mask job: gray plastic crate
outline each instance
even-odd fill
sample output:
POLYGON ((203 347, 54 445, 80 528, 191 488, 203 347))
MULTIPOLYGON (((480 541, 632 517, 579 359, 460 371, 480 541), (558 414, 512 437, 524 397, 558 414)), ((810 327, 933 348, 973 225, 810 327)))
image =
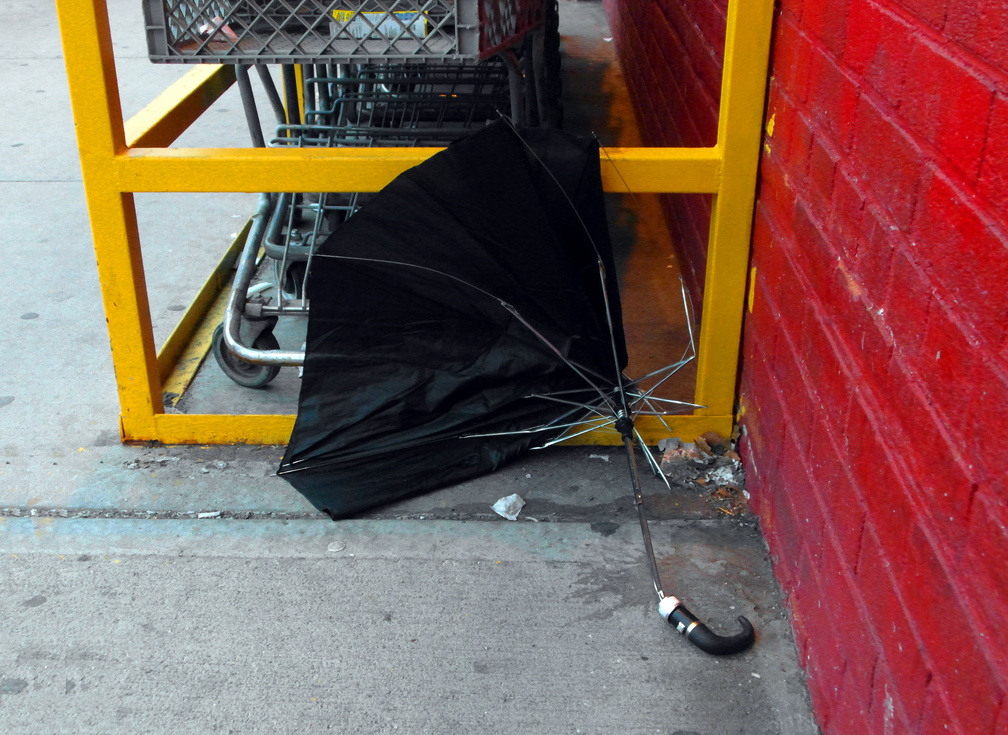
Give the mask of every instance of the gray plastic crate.
POLYGON ((520 39, 538 14, 529 10, 542 2, 529 0, 143 0, 149 56, 155 62, 196 63, 269 63, 354 62, 372 59, 401 60, 424 58, 453 59, 475 59, 520 39))

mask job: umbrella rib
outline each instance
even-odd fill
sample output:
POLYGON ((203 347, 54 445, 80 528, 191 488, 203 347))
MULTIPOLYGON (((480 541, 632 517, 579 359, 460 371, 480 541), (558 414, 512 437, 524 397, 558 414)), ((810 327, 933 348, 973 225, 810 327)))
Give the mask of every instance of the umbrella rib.
POLYGON ((634 403, 642 402, 649 406, 655 411, 659 410, 650 403, 653 402, 669 404, 689 408, 706 408, 706 405, 674 399, 645 395, 637 395, 631 394, 634 399, 634 403))
POLYGON ((589 378, 586 371, 568 358, 554 345, 522 316, 514 306, 498 298, 502 306, 521 323, 563 362, 578 374, 591 388, 595 390, 606 404, 615 412, 616 408, 612 403, 606 393, 589 378))
POLYGON ((570 401, 557 398, 548 394, 531 394, 528 398, 537 398, 575 407, 588 412, 596 414, 600 417, 608 415, 597 406, 593 404, 570 401))
POLYGON ((589 371, 577 364, 566 356, 562 352, 523 317, 514 306, 503 299, 470 282, 446 272, 427 266, 399 261, 384 259, 322 253, 316 256, 340 260, 373 263, 410 268, 438 275, 444 277, 475 290, 496 301, 530 331, 536 338, 585 381, 592 389, 596 391, 605 403, 615 412, 616 408, 602 389, 587 376, 589 371))
MULTIPOLYGON (((563 442, 592 432, 600 428, 611 425, 615 423, 615 419, 607 419, 597 419, 587 428, 572 434, 564 434, 544 444, 540 449, 547 448, 563 442)), ((591 422, 585 422, 586 424, 591 422)))
POLYGON ((662 379, 662 383, 695 359, 692 355, 691 357, 681 360, 653 371, 641 377, 629 380, 630 384, 638 384, 653 377, 667 373, 662 379))
POLYGON ((598 265, 612 352, 617 378, 616 382, 621 401, 621 407, 616 407, 606 398, 606 403, 611 407, 613 411, 626 417, 629 411, 621 380, 618 379, 622 372, 615 339, 614 323, 607 285, 606 269, 599 248, 576 206, 552 171, 535 151, 524 139, 509 118, 502 116, 511 130, 521 143, 538 162, 553 181, 559 190, 562 196, 566 199, 593 249, 596 255, 598 265))
POLYGON ((534 434, 559 429, 567 429, 583 425, 585 421, 575 421, 568 423, 550 423, 524 429, 519 429, 506 431, 459 435, 459 438, 467 439, 478 438, 484 438, 504 436, 514 436, 534 434))
POLYGON ((642 449, 654 474, 658 475, 663 481, 667 488, 672 489, 667 477, 661 470, 660 464, 654 458, 647 446, 642 435, 635 428, 634 432, 638 442, 642 449))

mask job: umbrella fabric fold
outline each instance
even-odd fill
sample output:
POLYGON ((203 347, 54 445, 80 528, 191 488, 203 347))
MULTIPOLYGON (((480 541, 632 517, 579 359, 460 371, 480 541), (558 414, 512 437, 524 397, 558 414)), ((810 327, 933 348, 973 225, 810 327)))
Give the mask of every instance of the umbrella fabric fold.
POLYGON ((278 472, 317 507, 335 518, 477 476, 562 433, 556 425, 585 415, 564 401, 596 403, 617 384, 627 359, 601 184, 597 141, 552 130, 516 131, 502 121, 456 143, 395 179, 319 247, 309 278, 310 307, 305 361, 296 424, 278 472), (543 397, 561 394, 563 402, 543 397))

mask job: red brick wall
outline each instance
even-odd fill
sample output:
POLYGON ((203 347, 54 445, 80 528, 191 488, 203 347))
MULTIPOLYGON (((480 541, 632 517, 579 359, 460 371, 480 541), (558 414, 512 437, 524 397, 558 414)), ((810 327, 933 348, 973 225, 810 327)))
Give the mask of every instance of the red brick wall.
MULTIPOLYGON (((750 490, 790 605, 795 632, 820 724, 826 733, 949 732, 966 734, 1008 732, 1008 451, 1002 446, 1008 423, 1008 4, 993 0, 781 0, 776 18, 765 140, 753 238, 754 309, 747 315, 741 384, 750 490)), ((635 90, 639 114, 652 142, 710 142, 712 51, 719 48, 724 9, 721 0, 606 0, 628 79, 635 90)), ((702 268, 705 213, 695 205, 672 204, 669 223, 688 264, 702 268)))

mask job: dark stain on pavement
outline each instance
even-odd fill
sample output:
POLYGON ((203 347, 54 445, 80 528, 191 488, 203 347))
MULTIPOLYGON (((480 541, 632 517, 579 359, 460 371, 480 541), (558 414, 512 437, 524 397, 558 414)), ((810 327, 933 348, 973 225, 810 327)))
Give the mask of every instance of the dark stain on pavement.
POLYGON ((604 537, 610 536, 614 534, 621 524, 618 523, 605 521, 607 522, 595 522, 590 525, 591 530, 600 534, 604 537))
POLYGON ((28 686, 28 682, 22 679, 13 678, 9 679, 4 677, 0 679, 0 694, 17 694, 23 692, 28 686))

